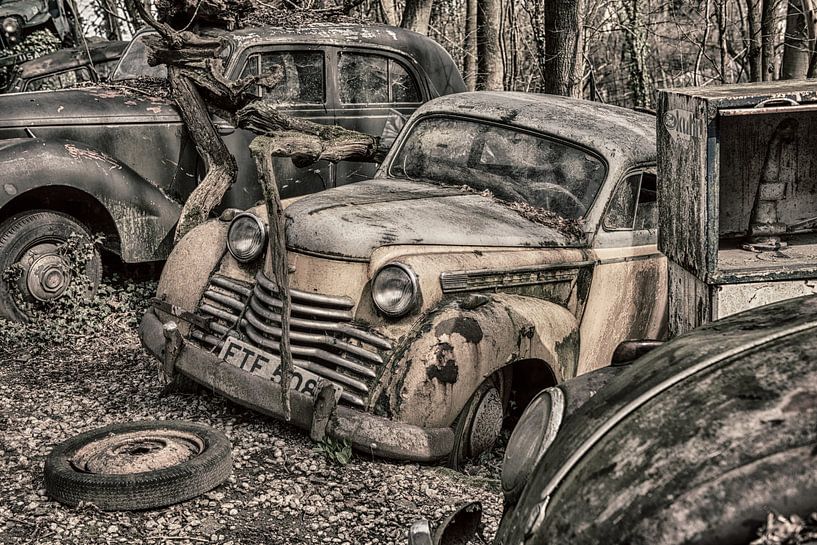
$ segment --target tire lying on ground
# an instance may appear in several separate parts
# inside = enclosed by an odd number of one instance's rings
[[[191,499],[218,486],[228,478],[232,470],[231,444],[222,432],[205,425],[182,421],[144,421],[109,425],[76,436],[56,446],[45,460],[45,485],[49,497],[73,507],[82,502],[91,503],[106,511],[140,510],[167,506]]]

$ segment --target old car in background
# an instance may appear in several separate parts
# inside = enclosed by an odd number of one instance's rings
[[[0,5],[0,57],[3,50],[7,50],[24,41],[29,35],[38,30],[43,29],[53,32],[65,46],[72,44],[75,38],[76,12],[75,5],[72,0],[1,0]]]
[[[63,49],[20,64],[14,68],[7,87],[3,92],[11,93],[18,92],[52,90],[71,87],[81,83],[105,81],[116,66],[128,43],[124,41],[101,42],[88,43],[86,47]]]
[[[316,436],[328,435],[349,440],[361,451],[391,458],[428,461],[447,457],[453,466],[492,447],[511,403],[523,407],[541,389],[607,364],[616,345],[626,338],[660,336],[665,318],[666,264],[656,248],[656,199],[654,118],[622,108],[546,95],[484,92],[445,96],[420,107],[401,133],[375,179],[298,199],[286,209],[292,314],[290,339],[297,372],[292,384],[292,421]],[[279,362],[281,304],[275,283],[271,280],[264,209],[259,207],[240,213],[233,211],[190,232],[174,249],[163,272],[154,309],[146,314],[141,327],[142,342],[164,363],[166,370],[187,376],[236,401],[277,417],[282,415]],[[341,391],[336,409],[314,393],[329,383]],[[182,334],[167,337],[173,346],[165,347],[164,325]]]
[[[24,269],[12,285],[0,278],[0,316],[23,319],[14,290],[27,302],[45,301],[59,297],[72,281],[56,249],[71,233],[99,232],[106,236],[105,246],[127,263],[165,260],[171,248],[181,204],[196,186],[204,167],[172,102],[131,86],[88,88],[0,96],[0,163],[4,164],[0,209],[0,272],[18,262]],[[254,91],[264,98],[278,102],[283,113],[381,136],[389,120],[408,115],[428,99],[465,89],[462,78],[449,54],[433,40],[409,31],[385,26],[316,24],[291,30],[276,28],[248,28],[231,32],[213,31],[213,35],[223,38],[226,75],[231,78],[280,70],[286,75],[274,88],[259,87]],[[338,167],[325,162],[298,169],[290,159],[279,159],[275,166],[282,196],[293,197],[370,177],[376,166],[355,164]],[[262,198],[248,144],[255,135],[216,119],[217,129],[239,164],[238,179],[224,199],[223,206],[246,208]],[[149,67],[143,33],[130,44],[111,78],[114,83],[140,78],[165,78],[165,67]],[[98,281],[99,267],[90,267],[91,271]]]
[[[747,545],[771,513],[806,516],[817,510],[817,478],[812,468],[817,441],[817,402],[814,393],[817,388],[817,297],[809,296],[752,309],[704,326],[668,342],[635,361],[562,422],[560,417],[567,404],[563,391],[544,390],[528,408],[508,443],[502,475],[506,509],[495,541],[496,545],[561,543],[582,544],[695,544]],[[437,530],[439,536],[477,527],[473,513]],[[410,543],[429,544],[427,523],[415,524]]]

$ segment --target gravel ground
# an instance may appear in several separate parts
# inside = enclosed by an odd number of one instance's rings
[[[306,434],[285,424],[244,409],[208,393],[162,395],[153,361],[140,346],[135,324],[153,285],[124,283],[104,289],[92,308],[35,328],[0,322],[0,543],[145,543],[323,543],[376,544],[405,543],[408,524],[422,516],[438,522],[458,503],[478,498],[485,505],[485,536],[492,536],[502,512],[498,480],[499,452],[461,474],[436,466],[387,463],[356,453],[348,466],[336,465],[317,452]],[[125,513],[102,513],[90,505],[71,509],[48,499],[43,488],[43,461],[53,446],[78,433],[107,424],[146,419],[184,419],[208,424],[225,432],[233,444],[234,472],[228,482],[202,497],[165,509]]]

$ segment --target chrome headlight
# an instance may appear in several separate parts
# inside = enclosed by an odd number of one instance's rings
[[[512,505],[516,502],[533,470],[555,439],[563,418],[565,402],[563,391],[556,386],[544,390],[538,394],[525,410],[510,438],[506,449],[501,472],[501,482],[507,505]]]
[[[372,286],[372,292],[373,302],[380,311],[391,317],[401,317],[415,308],[419,299],[419,283],[417,277],[409,267],[400,263],[392,263],[382,267],[375,276]]]
[[[263,252],[267,238],[267,230],[265,224],[255,215],[249,212],[245,212],[235,216],[229,227],[227,237],[227,247],[233,257],[237,260],[243,263],[249,262],[259,257]]]
[[[2,22],[2,28],[4,33],[9,37],[10,41],[14,42],[19,36],[20,27],[20,23],[16,17],[6,17]]]

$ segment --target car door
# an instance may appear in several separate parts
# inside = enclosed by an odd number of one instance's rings
[[[319,123],[330,124],[334,122],[334,114],[331,104],[332,98],[327,89],[327,57],[325,47],[310,45],[289,45],[253,48],[243,53],[237,65],[235,79],[255,75],[271,76],[264,85],[255,86],[251,91],[258,96],[279,103],[281,112],[286,115],[303,118]],[[231,152],[236,158],[239,168],[237,181],[224,198],[224,206],[246,208],[263,198],[260,185],[257,181],[256,167],[248,146],[256,134],[250,131],[235,128],[218,119],[215,124]],[[316,192],[333,186],[329,164],[323,161],[301,168],[295,166],[290,158],[274,158],[277,181],[282,198],[288,198]]]
[[[632,170],[623,177],[617,185],[607,206],[593,244],[592,252],[596,261],[590,290],[580,329],[581,345],[578,370],[579,374],[608,365],[616,345],[623,340],[630,339],[659,338],[663,336],[666,323],[667,301],[667,260],[657,249],[657,232],[658,220],[656,174],[654,168]]]
[[[335,51],[335,61],[337,89],[336,123],[346,128],[381,138],[381,145],[390,146],[405,121],[428,97],[428,93],[417,73],[407,59],[390,52],[360,48],[343,48]],[[335,183],[341,185],[372,178],[377,167],[374,163],[343,161],[336,166]]]

